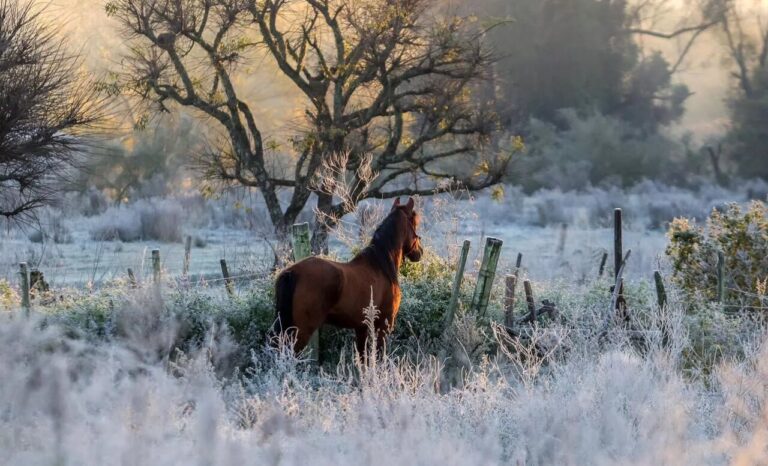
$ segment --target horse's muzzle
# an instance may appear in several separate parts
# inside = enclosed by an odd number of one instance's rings
[[[420,247],[418,247],[406,254],[406,257],[409,261],[414,262],[418,262],[421,260],[423,253],[423,249]]]

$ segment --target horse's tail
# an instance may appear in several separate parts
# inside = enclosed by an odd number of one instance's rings
[[[276,336],[293,326],[293,300],[296,283],[296,277],[292,271],[285,271],[279,275],[276,284],[275,292],[276,300],[276,318],[271,332]]]

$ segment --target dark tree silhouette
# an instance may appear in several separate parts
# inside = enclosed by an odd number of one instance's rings
[[[62,175],[71,168],[86,132],[93,128],[102,109],[94,86],[82,81],[78,72],[79,59],[66,51],[65,43],[57,37],[56,31],[44,25],[40,18],[41,11],[29,3],[12,0],[0,0],[0,215],[20,221],[31,220],[36,209],[56,199]]]

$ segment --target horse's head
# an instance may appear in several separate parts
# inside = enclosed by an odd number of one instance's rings
[[[418,262],[421,258],[423,254],[423,250],[417,230],[419,223],[419,215],[415,212],[414,207],[415,203],[413,198],[409,198],[405,205],[400,204],[399,198],[397,198],[394,203],[392,210],[400,210],[404,215],[405,220],[404,239],[402,246],[403,253],[407,259],[413,262]]]

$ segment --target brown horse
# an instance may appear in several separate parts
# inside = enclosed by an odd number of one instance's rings
[[[400,302],[401,293],[398,281],[398,273],[404,257],[414,262],[420,261],[423,251],[417,231],[419,218],[414,209],[414,201],[410,198],[404,206],[397,199],[388,215],[375,232],[369,245],[346,264],[315,257],[304,259],[281,272],[276,283],[276,320],[272,333],[295,332],[296,341],[294,350],[298,353],[307,345],[313,333],[324,324],[354,329],[356,333],[356,344],[359,354],[364,354],[368,331],[365,322],[364,310],[372,301],[380,313],[373,323],[377,337],[377,347],[381,348],[385,336],[393,329]]]

